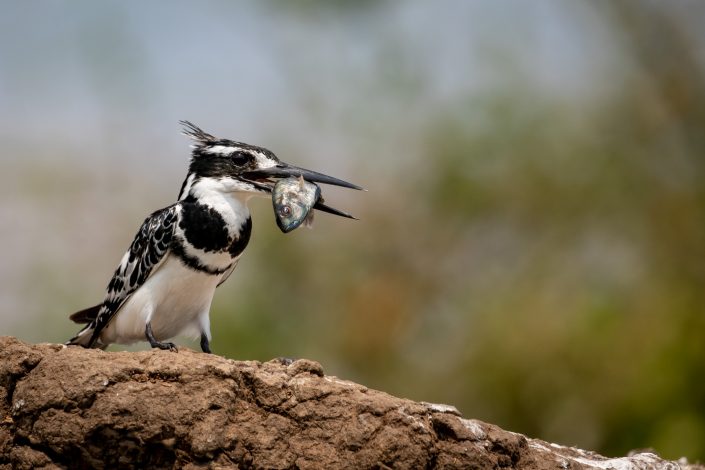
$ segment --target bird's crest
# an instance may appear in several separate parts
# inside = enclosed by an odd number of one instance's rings
[[[184,126],[182,134],[190,138],[195,141],[197,146],[201,147],[207,145],[212,144],[219,140],[212,135],[207,133],[192,123],[185,120],[183,120],[178,122]]]

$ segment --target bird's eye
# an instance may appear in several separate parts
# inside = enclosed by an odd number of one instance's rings
[[[239,151],[232,154],[230,158],[235,164],[241,166],[247,164],[250,160],[250,156],[248,153]]]

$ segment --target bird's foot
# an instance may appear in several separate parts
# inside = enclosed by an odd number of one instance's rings
[[[168,350],[178,352],[178,348],[174,343],[170,342],[161,342],[157,340],[154,336],[151,325],[151,322],[148,322],[145,329],[145,334],[152,348],[158,348],[162,350]]]
[[[164,350],[169,350],[174,352],[178,352],[178,349],[174,342],[162,342],[156,341],[153,343],[150,342],[151,347],[156,348],[154,347]]]

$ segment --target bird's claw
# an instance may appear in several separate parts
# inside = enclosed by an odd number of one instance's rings
[[[162,350],[167,350],[175,352],[178,352],[178,349],[175,343],[169,342],[155,342],[150,345],[154,348],[158,348]]]
[[[170,342],[166,342],[159,346],[161,349],[166,350],[168,349],[169,351],[178,352],[178,348],[177,347],[174,343]]]
[[[154,336],[150,322],[147,322],[145,330],[145,334],[152,348],[158,348],[162,350],[167,350],[175,352],[178,352],[178,348],[174,343],[170,342],[161,342],[157,340]]]

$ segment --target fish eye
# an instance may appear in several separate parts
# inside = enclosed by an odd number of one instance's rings
[[[280,214],[283,216],[287,216],[291,215],[291,211],[292,213],[290,206],[286,205],[287,206],[283,206],[280,210]]]
[[[242,151],[240,151],[233,153],[230,157],[232,162],[239,166],[245,165],[246,164],[251,160],[251,156],[247,153]]]

